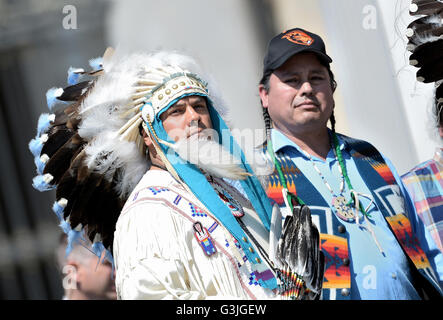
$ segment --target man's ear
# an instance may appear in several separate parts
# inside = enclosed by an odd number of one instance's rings
[[[268,92],[263,84],[260,84],[259,87],[259,94],[263,108],[268,108]]]
[[[152,157],[155,157],[157,154],[157,152],[151,138],[146,132],[143,128],[142,133],[143,138],[145,145],[146,145],[150,156],[152,161]]]
[[[143,128],[142,130],[142,134],[144,142],[148,148],[152,146],[153,145],[152,141],[150,137]]]

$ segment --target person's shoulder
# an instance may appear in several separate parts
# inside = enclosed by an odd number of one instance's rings
[[[148,170],[144,175],[140,181],[135,189],[138,189],[139,187],[156,186],[166,186],[176,181],[174,180],[173,176],[167,171],[163,170]]]
[[[121,229],[124,225],[123,229],[136,229],[144,225],[149,222],[157,221],[157,224],[171,216],[181,215],[176,205],[173,203],[176,193],[171,194],[171,190],[164,186],[154,186],[146,185],[142,188],[136,189],[130,196],[126,202],[118,218],[116,229]]]
[[[418,174],[423,174],[427,172],[431,164],[435,162],[434,161],[433,159],[430,159],[420,163],[413,167],[413,168],[403,175],[402,174],[402,179],[406,179],[412,176],[414,176]]]
[[[344,134],[340,133],[337,132],[336,134],[339,139],[340,140],[344,142],[346,146],[352,148],[357,149],[355,148],[361,149],[362,147],[371,148],[375,150],[377,150],[377,148],[371,143],[365,140],[353,137],[348,136]]]
[[[365,140],[349,136],[342,133],[336,132],[336,136],[337,135],[339,139],[342,139],[348,142],[359,142],[366,143],[370,144],[371,143]]]
[[[143,176],[136,186],[127,199],[120,216],[124,215],[127,211],[135,207],[138,203],[143,202],[143,205],[156,206],[161,202],[164,202],[164,196],[157,196],[162,194],[162,189],[164,193],[164,191],[177,183],[176,181],[168,171],[160,170],[148,170]],[[141,201],[147,196],[145,195],[149,195],[150,201]]]

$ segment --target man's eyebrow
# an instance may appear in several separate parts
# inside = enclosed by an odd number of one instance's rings
[[[326,70],[322,69],[315,69],[310,72],[313,73],[326,74],[327,72]]]
[[[202,97],[200,96],[194,96],[196,97],[191,97],[190,102],[191,104],[202,103],[207,101]]]
[[[205,100],[204,98],[199,96],[194,96],[196,97],[192,97],[188,100],[190,104],[193,104],[205,102]],[[182,100],[180,100],[174,104],[174,108],[176,106],[181,106],[185,104],[186,103]]]
[[[171,108],[178,107],[185,105],[185,102],[181,100],[179,100],[179,101],[175,103],[175,104],[171,106]]]
[[[206,101],[203,97],[197,96],[193,97],[191,97],[188,101],[191,105],[195,105],[201,103],[205,103]],[[172,112],[173,111],[177,108],[180,108],[186,106],[186,103],[182,100],[180,100],[177,102],[172,106],[168,109],[168,112]]]

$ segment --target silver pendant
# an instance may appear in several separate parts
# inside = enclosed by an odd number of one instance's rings
[[[352,222],[355,220],[355,216],[354,209],[348,205],[347,204],[345,197],[341,196],[337,196],[339,197],[334,197],[332,201],[332,204],[335,210],[337,216],[341,219],[348,222]]]

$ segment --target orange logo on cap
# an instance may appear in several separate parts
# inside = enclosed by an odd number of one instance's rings
[[[282,40],[284,38],[292,42],[301,45],[311,46],[314,41],[314,39],[305,33],[301,31],[298,30],[294,30],[282,36]]]

